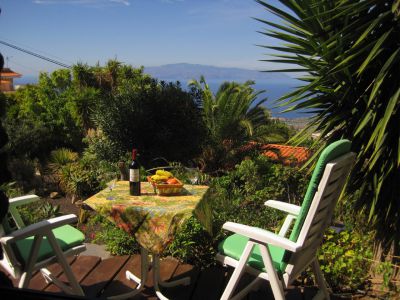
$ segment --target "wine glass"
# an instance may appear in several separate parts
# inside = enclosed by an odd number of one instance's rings
[[[108,192],[111,193],[116,186],[116,184],[118,180],[118,176],[114,173],[107,173],[105,177],[105,179],[107,183]],[[111,194],[106,197],[107,200],[114,200],[114,196]]]
[[[197,184],[199,179],[199,170],[196,168],[186,168],[187,174],[187,176],[192,185]]]
[[[110,192],[115,188],[117,180],[117,178],[113,178],[112,180],[107,183],[107,185],[109,189]]]

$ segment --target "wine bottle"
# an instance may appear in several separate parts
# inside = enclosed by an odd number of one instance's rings
[[[132,161],[129,166],[129,177],[130,195],[136,196],[140,196],[140,176],[139,165],[137,161],[136,160],[137,153],[137,149],[133,149],[132,152]]]

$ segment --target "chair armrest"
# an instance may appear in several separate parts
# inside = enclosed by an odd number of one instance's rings
[[[296,216],[299,214],[301,207],[296,205],[280,201],[272,200],[267,200],[264,204],[269,207],[277,209],[288,213]]]
[[[269,244],[283,248],[288,250],[292,252],[296,252],[300,247],[295,243],[284,237],[280,236],[276,234],[260,228],[250,226],[232,222],[227,222],[223,225],[223,229],[224,229],[243,235],[249,238],[260,242]]]
[[[68,224],[73,223],[78,221],[77,216],[73,214],[62,216],[43,221],[36,223],[15,231],[11,233],[0,238],[0,242],[3,244],[7,244],[13,242],[32,236],[39,235],[37,234],[44,235],[49,231],[55,228]]]
[[[41,198],[36,195],[28,195],[24,196],[12,198],[9,199],[9,203],[10,207],[15,207],[33,202],[40,200],[40,199]]]
[[[14,220],[15,224],[17,225],[18,229],[25,227],[25,225],[20,215],[18,210],[18,206],[19,206],[30,203],[40,200],[39,196],[33,195],[27,195],[25,196],[17,197],[9,199],[9,212]]]

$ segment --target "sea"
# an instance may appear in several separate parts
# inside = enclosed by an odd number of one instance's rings
[[[257,81],[253,87],[255,91],[265,91],[258,96],[259,100],[267,98],[267,101],[263,104],[271,113],[272,117],[279,118],[291,119],[306,118],[312,116],[304,110],[300,111],[283,112],[288,107],[281,107],[277,100],[281,97],[285,95],[294,91],[294,90],[302,85],[302,82],[298,80],[290,78],[291,79],[282,79],[263,81]],[[207,83],[215,94],[222,82],[221,80],[207,81]]]
[[[257,81],[254,86],[255,91],[265,91],[259,95],[259,99],[267,98],[268,100],[263,104],[271,113],[272,117],[279,118],[290,119],[307,118],[312,116],[312,114],[306,111],[298,111],[284,112],[285,107],[278,107],[277,99],[291,92],[296,88],[301,86],[302,82],[298,80],[290,78],[281,78],[277,79],[272,79],[264,81]],[[36,84],[39,79],[35,76],[24,76],[13,81],[15,85]],[[207,80],[207,84],[209,85],[211,90],[215,93],[224,80],[217,79],[219,80]],[[170,81],[180,81],[183,88],[187,88],[188,80],[185,79],[181,80],[178,78],[170,79],[172,78],[163,78],[162,80],[169,82]]]

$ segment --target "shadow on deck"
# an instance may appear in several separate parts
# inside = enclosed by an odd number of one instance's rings
[[[140,255],[118,256],[103,260],[95,256],[82,256],[70,258],[69,262],[75,275],[83,288],[87,299],[102,299],[127,292],[136,287],[135,283],[126,279],[125,274],[127,269],[137,276],[140,276]],[[180,263],[175,259],[170,257],[161,260],[160,273],[162,281],[174,280],[187,276],[191,277],[191,284],[187,286],[181,286],[170,288],[161,288],[164,295],[171,299],[205,299],[210,300],[219,299],[230,276],[232,270],[219,266],[202,270],[187,264]],[[47,284],[41,274],[37,272],[32,279],[29,286],[32,291],[23,291],[15,289],[10,290],[2,289],[0,293],[2,299],[9,299],[13,297],[28,299],[67,299],[57,286],[53,284]],[[287,290],[286,299],[311,299],[317,291],[311,288],[303,290],[298,287]],[[133,299],[157,299],[154,292],[152,273],[151,269],[143,291]],[[252,292],[244,299],[254,300],[259,299],[274,299],[267,283],[262,289]],[[55,264],[48,268],[61,279],[66,280],[59,265]],[[239,285],[244,285],[252,279],[245,276]],[[18,285],[17,281],[13,280],[14,287]]]

